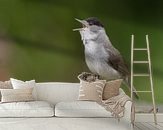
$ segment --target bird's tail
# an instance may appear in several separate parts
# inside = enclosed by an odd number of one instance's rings
[[[128,87],[131,92],[131,84],[128,76],[127,78],[125,78],[123,83]],[[135,98],[139,99],[139,96],[137,92],[136,91],[135,87],[133,85],[133,89],[134,93],[133,91],[134,97],[137,97]]]

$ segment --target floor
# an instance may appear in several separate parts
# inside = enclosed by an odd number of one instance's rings
[[[148,115],[150,114],[138,114],[140,115],[136,115],[136,121],[135,126],[133,130],[163,130],[163,114],[157,114],[157,117],[158,123],[156,126],[153,120],[153,115],[152,114]]]
[[[159,113],[161,114],[157,114],[158,125],[155,125],[153,122],[153,114],[136,114],[136,121],[134,129],[132,129],[130,123],[127,122],[122,120],[119,123],[116,119],[108,118],[63,118],[18,118],[0,118],[0,130],[54,130],[55,127],[55,130],[109,130],[107,129],[112,130],[163,130],[163,113]]]
[[[65,118],[53,117],[51,118],[0,118],[0,130],[131,130],[131,124],[125,120],[121,120],[119,123],[117,119],[109,118]]]
[[[136,122],[134,129],[135,130],[163,130],[163,122],[159,122],[156,126],[153,122]]]

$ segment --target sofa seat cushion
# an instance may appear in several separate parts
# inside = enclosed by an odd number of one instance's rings
[[[54,112],[53,108],[48,102],[44,101],[34,101],[30,102],[19,102],[5,103],[1,103],[0,106],[0,117],[49,117],[54,116]]]
[[[60,117],[112,117],[111,113],[105,110],[105,108],[104,108],[97,103],[93,101],[73,101],[71,102],[60,102],[56,104],[55,109],[55,116]]]

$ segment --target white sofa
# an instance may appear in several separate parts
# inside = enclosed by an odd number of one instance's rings
[[[40,110],[36,115],[34,111],[30,112],[28,110],[27,115],[29,116],[23,115],[24,111],[19,114],[21,117],[18,116],[12,117],[9,116],[12,115],[14,110],[10,111],[9,115],[5,117],[1,116],[3,112],[0,112],[0,130],[92,130],[90,129],[97,130],[130,130],[131,128],[131,108],[132,102],[128,101],[125,106],[125,111],[124,116],[118,123],[117,119],[113,118],[110,113],[100,106],[97,106],[98,104],[94,102],[82,101],[81,100],[81,104],[77,102],[79,87],[79,83],[62,83],[54,82],[50,82],[46,83],[36,83],[37,100],[39,100],[36,102],[43,101],[48,101],[51,105],[50,109],[49,107],[47,113]],[[0,111],[4,111],[5,108],[1,105],[5,105],[4,104],[0,104]],[[125,92],[121,89],[120,88],[120,93],[124,93]],[[42,103],[47,107],[49,106],[44,102]],[[21,110],[24,107],[20,107]],[[37,114],[40,113],[40,116]],[[93,108],[95,107],[96,109]]]

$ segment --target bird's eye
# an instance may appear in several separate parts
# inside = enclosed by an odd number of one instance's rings
[[[89,24],[90,26],[94,24],[92,23],[91,21]]]

